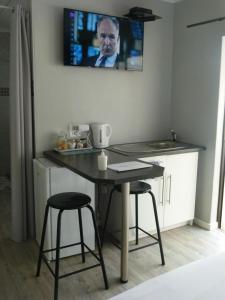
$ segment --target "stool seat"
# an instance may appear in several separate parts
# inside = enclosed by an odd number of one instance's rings
[[[82,208],[91,203],[91,198],[85,194],[73,192],[66,192],[64,193],[60,193],[52,196],[48,199],[47,203],[48,203],[50,207],[52,207],[56,209],[65,210],[70,210]]]
[[[149,192],[151,189],[151,185],[147,183],[140,181],[134,181],[136,182],[131,182],[130,185],[130,194],[143,194]],[[114,188],[116,188],[116,191],[121,192],[121,185],[118,185]]]

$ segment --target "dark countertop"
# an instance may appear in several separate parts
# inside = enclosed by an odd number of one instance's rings
[[[108,150],[125,156],[131,158],[135,159],[136,158],[146,157],[150,157],[166,155],[170,155],[186,153],[193,152],[199,152],[207,149],[205,147],[186,143],[177,141],[179,142],[176,143],[182,144],[183,148],[181,149],[176,149],[176,148],[168,150],[160,150],[149,152],[127,152],[113,149],[112,147],[120,144],[114,145],[112,145],[107,148]],[[143,144],[147,143],[156,142],[154,141],[149,141],[145,142],[140,142],[139,144],[143,143]],[[127,145],[130,144],[135,144],[133,143],[127,143]]]
[[[124,172],[117,172],[112,170],[100,171],[98,170],[97,159],[99,153],[89,153],[69,155],[63,155],[54,151],[47,151],[43,153],[47,158],[62,166],[67,168],[85,178],[95,183],[119,184],[144,179],[159,177],[163,175],[164,168],[159,166],[152,166],[148,168],[128,171]],[[108,157],[108,164],[130,161],[134,160],[134,158],[127,157],[123,155],[110,151],[105,150],[105,152]]]
[[[143,179],[159,177],[163,175],[164,168],[157,166],[150,167],[150,168],[134,170],[123,172],[116,172],[112,170],[107,169],[107,171],[99,171],[97,164],[97,158],[100,152],[92,153],[82,153],[70,155],[63,155],[55,151],[47,151],[43,154],[49,159],[60,165],[65,167],[80,175],[89,180],[95,183],[99,183],[120,184],[125,182],[129,182]],[[108,164],[117,163],[135,160],[142,157],[152,157],[166,155],[170,155],[186,153],[193,152],[197,152],[207,149],[204,147],[195,145],[181,142],[176,142],[183,146],[183,148],[175,149],[177,148],[166,150],[164,149],[146,153],[140,152],[126,152],[113,149],[111,146],[104,150],[108,157]],[[138,143],[150,143],[154,141],[152,141]],[[129,144],[138,144],[136,143],[126,143]]]

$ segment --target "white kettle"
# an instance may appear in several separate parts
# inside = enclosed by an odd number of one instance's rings
[[[96,123],[92,123],[91,126],[93,142],[93,146],[96,148],[104,148],[109,146],[109,140],[111,136],[112,132],[112,128],[110,124]]]

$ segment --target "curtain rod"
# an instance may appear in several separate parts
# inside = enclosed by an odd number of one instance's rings
[[[187,28],[198,26],[210,23],[221,21],[225,20],[225,17],[220,17],[218,18],[212,19],[196,23],[188,25],[187,24]]]
[[[6,6],[0,5],[0,9],[5,9],[14,10],[14,7]]]

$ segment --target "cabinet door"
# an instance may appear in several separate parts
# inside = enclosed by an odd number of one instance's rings
[[[168,155],[166,158],[166,168],[164,176],[166,184],[166,191],[164,201],[165,208],[164,219],[164,227],[167,227],[173,225],[191,220],[194,218],[195,202],[196,186],[197,174],[198,152],[192,152],[194,153],[189,153],[173,155]]]

